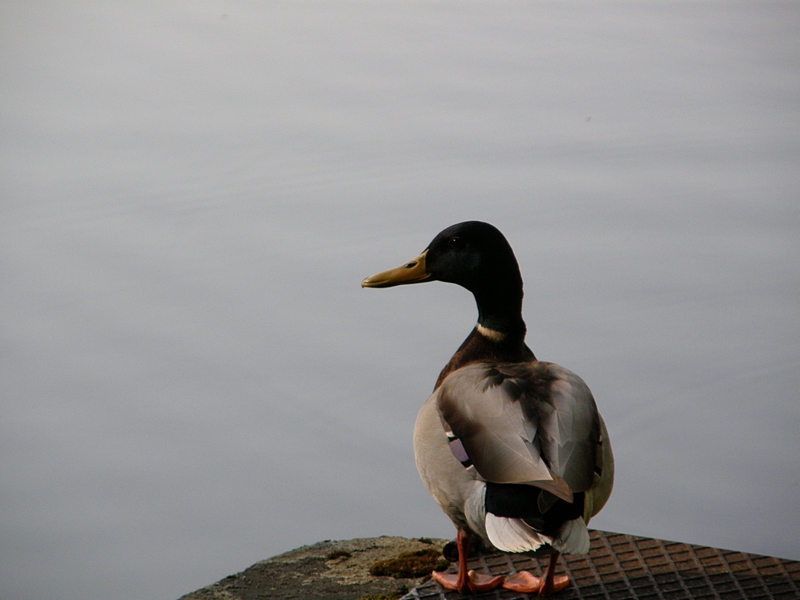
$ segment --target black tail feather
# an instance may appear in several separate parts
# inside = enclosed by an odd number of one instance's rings
[[[555,535],[559,530],[564,522],[575,519],[583,515],[584,507],[584,492],[574,493],[572,503],[557,499],[547,492],[534,486],[522,484],[499,484],[486,482],[485,509],[496,516],[512,518],[521,518],[527,524],[537,531],[550,536]]]

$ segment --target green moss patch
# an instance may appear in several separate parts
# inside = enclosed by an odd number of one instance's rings
[[[404,552],[394,558],[376,562],[370,567],[370,574],[374,576],[389,576],[397,579],[404,578],[419,578],[430,574],[432,570],[443,571],[449,566],[449,562],[443,558],[438,550],[432,548],[409,552]]]
[[[352,556],[351,552],[345,550],[337,549],[339,550],[334,550],[330,552],[325,556],[326,560],[334,560],[342,558],[348,559]]]

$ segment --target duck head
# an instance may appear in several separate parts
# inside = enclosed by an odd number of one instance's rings
[[[507,240],[498,229],[487,223],[476,221],[467,221],[449,227],[440,232],[420,255],[396,268],[376,274],[363,280],[362,287],[379,288],[431,281],[441,281],[457,284],[472,292],[478,305],[479,315],[478,323],[484,327],[497,331],[525,330],[521,315],[522,299],[522,281],[517,261]]]

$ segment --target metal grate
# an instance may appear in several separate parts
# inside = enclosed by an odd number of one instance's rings
[[[553,596],[558,600],[616,600],[627,599],[656,600],[735,600],[750,599],[777,600],[800,600],[800,561],[796,561],[601,531],[590,530],[591,547],[589,555],[565,557],[560,560],[557,574],[569,574],[571,586]],[[470,560],[470,568],[485,574],[512,574],[518,570],[527,570],[541,577],[548,560],[493,552]],[[411,591],[403,600],[455,600],[466,597],[451,591],[445,592],[431,580]],[[505,600],[537,598],[501,589],[478,595],[478,598]]]

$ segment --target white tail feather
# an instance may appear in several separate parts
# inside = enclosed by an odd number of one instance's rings
[[[507,552],[523,552],[534,551],[546,544],[551,545],[557,551],[570,554],[588,554],[590,542],[587,528],[582,517],[563,524],[556,537],[547,536],[536,531],[520,519],[514,518],[500,517],[487,512],[485,519],[485,527],[489,540],[497,549]]]
[[[525,523],[521,519],[502,517],[487,512],[485,520],[486,531],[490,541],[498,550],[509,552],[520,552],[533,551],[545,544],[550,544],[552,539],[537,532]]]

